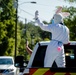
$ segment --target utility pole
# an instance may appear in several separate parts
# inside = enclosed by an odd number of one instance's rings
[[[26,22],[27,24],[27,19],[25,19],[25,30],[26,42],[27,40],[27,29]]]
[[[15,30],[15,53],[14,57],[16,58],[17,52],[17,30],[18,18],[18,14],[17,16],[18,12],[18,0],[16,0],[17,5],[16,6],[16,19]]]
[[[16,58],[17,54],[17,29],[18,19],[18,0],[15,0],[16,13],[16,18],[15,23],[16,21],[15,30],[15,49],[14,58]],[[19,5],[21,5],[25,3],[31,3],[35,4],[37,3],[33,1],[31,2],[24,2],[20,4]],[[26,24],[27,20],[25,18],[25,28],[27,32],[27,30]],[[25,31],[26,39],[27,42],[27,36]]]
[[[0,23],[1,21],[1,10],[0,12]],[[1,44],[1,33],[0,35],[0,46]],[[1,32],[1,24],[0,26],[0,34]]]
[[[2,11],[3,11],[2,7],[0,7],[0,23],[1,21]],[[1,33],[0,36],[0,46],[2,41],[1,40]],[[0,26],[0,34],[1,32],[1,24]]]

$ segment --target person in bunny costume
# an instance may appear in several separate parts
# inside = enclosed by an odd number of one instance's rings
[[[69,31],[68,27],[63,24],[63,17],[64,15],[63,14],[59,12],[59,13],[54,14],[53,19],[53,21],[54,23],[47,25],[46,25],[40,21],[39,17],[38,16],[39,14],[37,10],[35,13],[35,21],[42,30],[47,31],[52,33],[52,39],[48,45],[45,56],[44,63],[44,67],[52,67],[54,60],[56,63],[58,68],[59,67],[65,67],[66,63],[65,62],[65,57],[64,48],[63,44],[67,44],[69,41]]]

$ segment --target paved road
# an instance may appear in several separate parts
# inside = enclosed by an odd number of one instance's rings
[[[23,75],[21,72],[19,75]]]

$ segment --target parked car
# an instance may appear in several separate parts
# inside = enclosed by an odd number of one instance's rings
[[[0,56],[0,75],[19,75],[19,68],[15,67],[14,65],[14,61],[13,57],[9,56]]]

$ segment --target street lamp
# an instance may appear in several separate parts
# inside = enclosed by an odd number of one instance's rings
[[[33,1],[29,2],[24,2],[18,5],[24,5],[22,4],[29,3],[36,4],[38,2]]]
[[[15,32],[15,53],[14,58],[16,58],[17,50],[17,29],[18,19],[18,0],[16,0],[14,6],[15,4],[16,12],[16,19]],[[21,5],[25,3],[31,3],[36,4],[36,2],[32,1],[30,2],[24,2],[20,4],[19,5]]]

